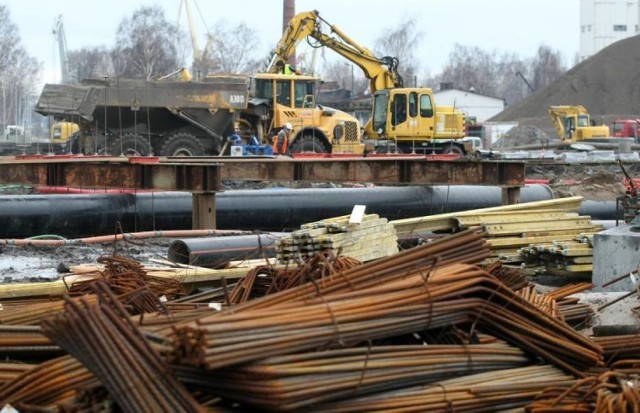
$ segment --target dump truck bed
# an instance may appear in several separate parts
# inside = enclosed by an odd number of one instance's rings
[[[218,77],[208,77],[206,81],[198,82],[174,81],[116,80],[87,79],[80,85],[46,84],[35,107],[36,112],[46,116],[51,115],[59,118],[92,120],[101,114],[96,112],[97,109],[107,107],[146,108],[166,108],[171,110],[194,109],[216,110],[221,109],[245,109],[248,101],[248,76],[220,76]]]

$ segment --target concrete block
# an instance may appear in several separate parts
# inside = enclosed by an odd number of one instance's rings
[[[629,277],[604,288],[600,287],[606,282],[636,270],[640,265],[640,231],[634,230],[630,225],[625,224],[606,230],[594,235],[593,240],[594,244],[593,249],[594,264],[593,265],[593,276],[592,281],[596,286],[593,291],[628,292],[635,288]]]

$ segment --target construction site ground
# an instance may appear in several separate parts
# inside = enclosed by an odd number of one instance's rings
[[[9,282],[40,281],[57,278],[68,270],[69,266],[95,263],[100,256],[117,253],[149,265],[166,259],[169,245],[174,240],[163,238],[121,242],[114,244],[76,245],[53,247],[0,245],[0,282]],[[623,174],[618,163],[569,164],[540,162],[528,162],[526,169],[526,178],[546,182],[554,191],[555,197],[583,196],[585,200],[604,201],[613,201],[624,194]],[[562,278],[538,276],[535,281],[551,286],[568,282]],[[11,188],[4,188],[3,194],[23,194],[31,192],[29,187],[18,186]],[[235,184],[230,189],[268,187],[268,183],[251,182],[244,185]],[[632,176],[640,176],[640,163],[626,164],[627,172]]]

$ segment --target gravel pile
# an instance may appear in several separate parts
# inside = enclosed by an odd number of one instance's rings
[[[574,67],[546,88],[538,90],[526,99],[488,120],[497,122],[518,121],[520,125],[534,126],[551,137],[557,137],[548,112],[549,105],[583,105],[589,112],[593,120],[600,124],[610,124],[615,118],[637,118],[640,114],[640,50],[640,36],[635,36],[615,43]],[[526,135],[521,135],[524,140],[528,139]],[[516,144],[526,144],[524,141]]]

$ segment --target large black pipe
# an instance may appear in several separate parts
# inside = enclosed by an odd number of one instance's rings
[[[501,205],[501,189],[497,187],[465,186],[443,186],[425,187],[403,187],[243,190],[223,192],[216,196],[217,222],[218,229],[235,229],[273,231],[284,231],[297,229],[301,224],[350,213],[355,204],[367,205],[367,213],[376,213],[391,220]],[[181,192],[164,192],[159,193],[121,194],[0,196],[0,238],[24,238],[44,234],[55,234],[71,238],[115,233],[117,221],[125,232],[146,231],[150,230],[191,229],[192,194]],[[528,202],[552,199],[553,194],[550,188],[544,185],[530,185],[521,189],[521,202]]]

